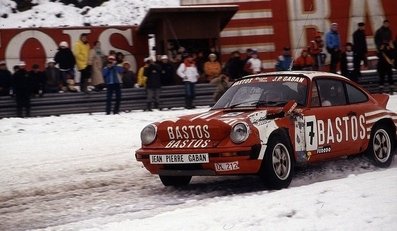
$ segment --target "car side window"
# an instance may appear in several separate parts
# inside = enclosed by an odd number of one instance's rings
[[[314,84],[312,86],[311,92],[312,90],[311,95],[311,107],[319,107],[320,105],[320,100],[317,88],[317,86],[318,85]]]
[[[349,103],[353,104],[358,103],[364,102],[368,101],[368,98],[366,94],[360,90],[358,89],[354,86],[350,84],[346,83],[346,87]]]
[[[316,80],[320,97],[321,106],[335,106],[346,105],[346,97],[344,87],[344,85],[342,81],[340,81],[332,79],[320,79]]]

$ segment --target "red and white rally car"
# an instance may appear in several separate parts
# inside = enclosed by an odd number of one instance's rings
[[[388,167],[393,159],[396,137],[397,114],[385,109],[389,96],[385,94],[370,94],[359,86],[346,78],[336,74],[321,72],[292,72],[277,72],[247,76],[235,82],[208,112],[181,117],[150,124],[141,131],[142,147],[136,151],[136,158],[153,174],[158,174],[163,184],[167,186],[175,186],[188,184],[193,176],[218,175],[258,174],[268,187],[278,189],[286,187],[291,183],[295,165],[308,164],[339,157],[365,153],[370,156],[376,166]]]

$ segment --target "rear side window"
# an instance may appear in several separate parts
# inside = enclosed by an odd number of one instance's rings
[[[346,83],[346,87],[349,103],[352,104],[364,102],[368,101],[368,98],[366,94],[357,88],[352,85]]]
[[[343,82],[338,80],[332,79],[318,79],[316,81],[320,98],[320,99],[321,106],[335,106],[346,105],[346,98],[344,89]]]

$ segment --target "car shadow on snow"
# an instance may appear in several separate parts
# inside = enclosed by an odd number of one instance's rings
[[[197,176],[192,178],[192,181],[189,185],[180,187],[169,187],[165,188],[165,193],[175,193],[181,195],[196,195],[199,197],[207,194],[214,196],[226,196],[236,194],[250,193],[268,191],[269,189],[264,186],[259,176],[246,175],[248,176],[219,176],[209,177]],[[356,175],[379,170],[382,169],[373,165],[367,157],[363,156],[353,156],[355,157],[344,158],[320,163],[303,167],[296,167],[294,176],[290,186],[288,187],[298,187],[325,181],[340,179],[348,177],[352,175]],[[397,167],[396,161],[394,161],[391,167]]]

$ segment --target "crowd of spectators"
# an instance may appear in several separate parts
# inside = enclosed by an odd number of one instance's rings
[[[263,65],[257,50],[247,48],[245,57],[238,51],[233,51],[225,62],[221,63],[220,54],[215,48],[204,51],[191,52],[181,46],[177,47],[170,43],[166,54],[158,55],[155,59],[150,57],[144,59],[144,65],[140,67],[135,74],[131,69],[131,64],[125,58],[123,53],[112,50],[107,54],[103,52],[100,41],[89,42],[89,34],[81,34],[80,39],[70,48],[66,41],[60,42],[58,50],[53,59],[48,60],[43,71],[37,63],[31,66],[30,71],[26,71],[26,65],[22,63],[14,67],[13,73],[8,70],[4,61],[0,61],[0,95],[7,95],[11,94],[16,96],[18,116],[24,116],[21,109],[26,108],[25,116],[30,116],[30,96],[40,97],[47,93],[66,92],[75,92],[80,91],[88,94],[91,91],[107,91],[106,109],[107,114],[119,112],[122,88],[145,88],[147,97],[147,105],[145,110],[150,111],[154,108],[161,109],[160,92],[161,87],[181,84],[185,84],[185,107],[189,109],[194,108],[195,88],[195,83],[210,83],[218,86],[213,99],[217,100],[227,89],[231,82],[245,75],[263,72]],[[329,31],[325,33],[317,32],[314,38],[301,52],[299,56],[293,57],[290,47],[284,47],[281,55],[277,57],[275,67],[276,71],[299,70],[316,70],[325,71],[325,60],[328,55],[330,59],[329,71],[335,73],[339,72],[350,79],[357,82],[361,76],[362,63],[365,68],[368,64],[368,50],[365,31],[365,23],[359,22],[357,30],[352,34],[351,41],[342,46],[337,23],[332,23]],[[379,74],[382,89],[387,75],[390,88],[394,86],[391,69],[397,67],[397,38],[393,41],[388,19],[384,20],[383,24],[375,33],[374,40],[377,50],[378,61],[377,70]],[[80,82],[75,84],[75,68],[80,72]],[[116,94],[116,104],[111,111],[112,94]]]

